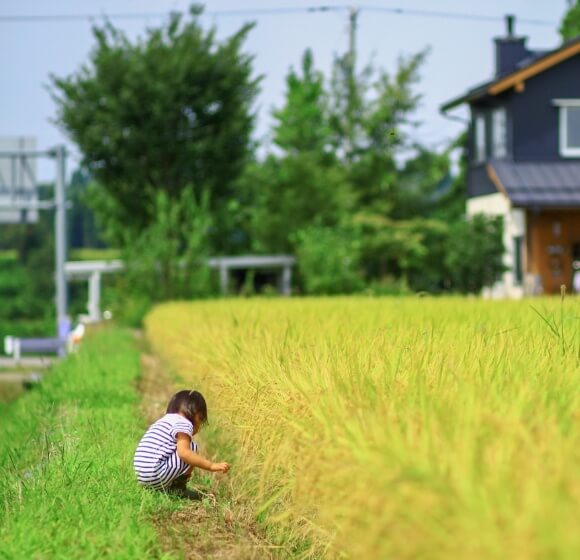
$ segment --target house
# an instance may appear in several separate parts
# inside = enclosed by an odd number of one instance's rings
[[[491,291],[491,295],[502,297],[516,297],[539,293],[559,293],[562,283],[571,291],[574,272],[580,265],[580,36],[550,51],[529,50],[525,38],[514,36],[514,16],[507,16],[507,35],[495,40],[495,74],[492,79],[445,103],[441,108],[443,114],[463,104],[470,106],[469,165],[467,176],[467,214],[501,215],[504,220],[505,263],[509,269]]]

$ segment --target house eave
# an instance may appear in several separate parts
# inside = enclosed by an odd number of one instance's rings
[[[580,53],[580,36],[565,43],[558,48],[543,55],[535,59],[523,68],[519,68],[505,75],[499,77],[483,85],[473,89],[464,94],[449,101],[440,107],[441,113],[445,113],[450,110],[466,102],[471,103],[487,96],[496,96],[513,88],[522,92],[525,81]]]

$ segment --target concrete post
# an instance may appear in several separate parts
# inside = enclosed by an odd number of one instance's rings
[[[13,342],[14,346],[13,347],[13,355],[15,362],[17,365],[20,363],[21,355],[21,342],[19,338],[15,338]]]
[[[281,291],[282,295],[291,296],[291,286],[292,270],[291,266],[284,266],[282,272],[282,282]]]
[[[220,283],[222,295],[227,295],[228,291],[228,276],[229,271],[226,264],[220,263]]]
[[[101,290],[101,272],[95,271],[89,276],[88,293],[88,302],[87,306],[89,317],[91,322],[97,322],[101,320],[100,302]]]

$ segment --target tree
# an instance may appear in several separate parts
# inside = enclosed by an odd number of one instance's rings
[[[330,155],[332,147],[329,141],[331,137],[331,128],[328,117],[326,93],[323,74],[315,69],[312,51],[308,48],[303,55],[300,75],[292,67],[286,79],[286,101],[284,106],[280,109],[272,111],[275,121],[273,129],[274,133],[273,141],[286,155],[295,155],[307,152],[322,155]]]
[[[89,207],[90,201],[89,193],[92,185],[92,180],[87,170],[80,167],[73,172],[70,183],[68,187],[68,199],[72,203],[72,207],[68,213],[68,232],[69,246],[72,248],[103,248],[104,244],[101,238],[101,233],[97,225],[94,211]]]
[[[407,129],[417,124],[411,119],[421,97],[412,90],[419,79],[419,69],[428,54],[426,50],[413,56],[399,59],[397,70],[392,76],[369,65],[353,78],[348,56],[335,59],[331,91],[331,122],[333,129],[333,145],[347,167],[349,175],[359,206],[373,208],[384,215],[391,210],[390,198],[392,189],[398,174],[397,158],[409,151]]]
[[[559,31],[563,40],[568,40],[576,38],[580,33],[580,2],[576,2],[570,6],[570,7],[564,16]]]
[[[214,250],[224,250],[233,231],[228,227],[230,214],[229,201],[236,196],[235,187],[251,151],[251,135],[254,119],[252,106],[258,90],[258,79],[252,76],[252,57],[241,51],[252,25],[246,25],[226,40],[217,42],[215,28],[205,32],[198,19],[201,10],[194,8],[188,21],[175,13],[162,28],[148,30],[146,37],[133,43],[110,23],[93,29],[96,43],[88,63],[73,75],[62,78],[52,76],[52,93],[58,108],[57,123],[63,127],[83,153],[84,161],[100,188],[100,207],[107,210],[110,236],[120,239],[124,230],[143,231],[154,219],[153,212],[158,191],[164,191],[171,200],[178,200],[185,188],[191,188],[198,200],[205,191],[210,193],[210,205],[215,221],[223,226],[213,231]]]
[[[285,105],[273,113],[275,121],[273,139],[278,153],[269,155],[264,161],[253,166],[249,173],[248,182],[252,185],[254,208],[251,219],[254,248],[260,251],[293,251],[297,240],[296,233],[309,226],[326,227],[337,227],[352,204],[343,169],[335,156],[331,142],[331,131],[323,75],[315,70],[312,54],[308,49],[303,56],[300,74],[292,68],[287,76]]]
[[[467,220],[458,221],[451,225],[449,240],[445,254],[445,261],[451,286],[454,290],[465,293],[479,293],[483,287],[493,285],[506,268],[502,261],[503,253],[503,222],[501,217],[488,217],[478,214]]]

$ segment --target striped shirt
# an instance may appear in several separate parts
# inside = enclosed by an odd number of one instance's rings
[[[177,453],[177,444],[176,437],[178,433],[184,433],[192,437],[193,433],[193,424],[186,418],[178,414],[167,414],[151,425],[141,440],[135,452],[133,464],[139,483],[152,488],[166,488],[179,476],[185,474],[189,466],[180,459]],[[190,446],[191,450],[197,453],[197,446],[192,440]]]

